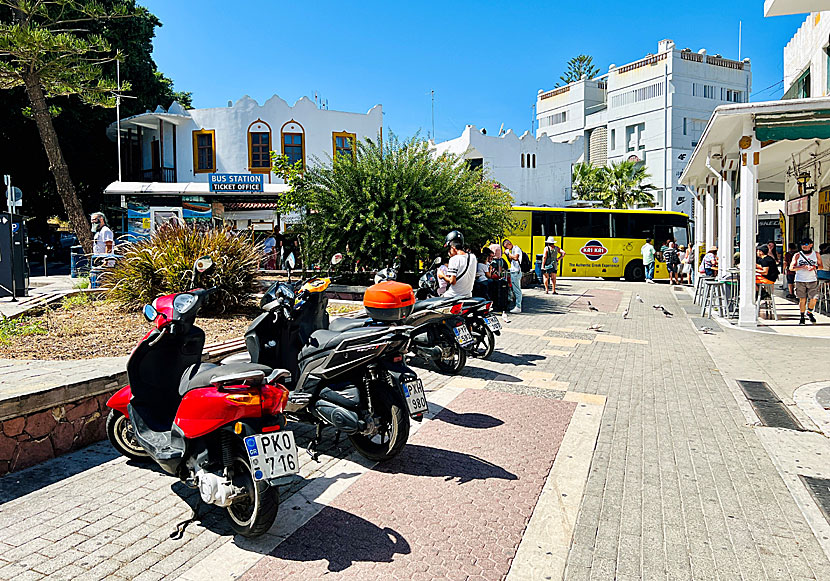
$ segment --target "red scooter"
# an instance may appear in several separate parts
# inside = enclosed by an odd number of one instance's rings
[[[166,472],[180,478],[186,485],[199,490],[202,501],[226,508],[232,529],[243,536],[258,536],[269,530],[275,520],[278,508],[277,484],[288,483],[299,470],[297,448],[293,433],[285,429],[286,421],[283,413],[289,393],[279,382],[288,375],[288,371],[250,363],[239,363],[219,366],[200,362],[206,334],[194,324],[197,313],[213,290],[197,289],[187,292],[162,296],[144,307],[144,317],[156,326],[137,344],[127,363],[128,384],[108,401],[107,435],[113,446],[122,454],[133,459],[151,458]],[[212,260],[204,256],[194,264],[193,277],[211,268]]]

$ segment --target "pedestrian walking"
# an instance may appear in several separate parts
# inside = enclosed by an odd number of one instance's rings
[[[641,247],[641,251],[646,281],[647,283],[654,284],[655,258],[656,251],[652,243],[652,238],[647,238],[644,245]]]
[[[679,279],[679,271],[680,261],[678,251],[674,242],[669,241],[663,252],[663,258],[666,264],[670,279],[670,284],[680,284]]]
[[[790,270],[790,265],[791,265],[795,255],[798,251],[798,246],[794,243],[790,243],[788,246],[788,251],[784,254],[783,266],[786,282],[786,290],[788,291],[786,298],[791,299],[795,299],[794,287],[795,281],[795,272]]]
[[[277,256],[276,248],[277,242],[272,230],[264,241],[263,246],[264,265],[266,270],[276,270]]]
[[[100,212],[91,213],[91,230],[94,236],[93,245],[93,254],[112,254],[114,246],[114,235],[112,230],[108,227],[105,215]]]
[[[546,240],[546,244],[543,252],[542,263],[543,282],[546,294],[556,294],[556,280],[558,269],[558,264],[560,259],[565,256],[565,252],[561,248],[556,245],[555,237],[549,236]]]
[[[521,282],[522,274],[521,265],[523,252],[521,248],[513,244],[510,240],[506,239],[503,243],[506,256],[510,264],[509,272],[515,299],[515,306],[509,313],[516,314],[521,313],[522,309],[522,299]]]
[[[800,318],[800,325],[805,325],[805,314],[812,324],[817,322],[813,312],[819,296],[817,270],[823,269],[823,264],[820,256],[813,248],[813,241],[806,237],[801,243],[801,248],[795,256],[790,266],[790,270],[795,272],[795,291],[799,300]]]
[[[692,275],[694,260],[693,252],[691,250],[691,245],[687,247],[683,245],[678,248],[681,264],[679,275],[680,280],[680,284],[686,284],[686,278],[688,275],[688,284],[692,284]]]

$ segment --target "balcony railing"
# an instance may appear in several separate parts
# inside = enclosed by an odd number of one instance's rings
[[[176,172],[174,168],[165,168],[157,168],[138,170],[127,174],[126,181],[153,182],[172,183],[176,183]]]

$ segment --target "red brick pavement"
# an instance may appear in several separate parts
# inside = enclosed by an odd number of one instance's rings
[[[613,290],[589,289],[569,305],[569,309],[587,311],[588,309],[588,301],[601,312],[614,312],[618,309],[622,295],[622,291]]]
[[[554,460],[576,403],[487,391],[467,390],[415,435],[397,458],[367,473],[244,575],[245,580],[300,579],[395,579],[415,581],[437,579],[502,579],[506,574]]]

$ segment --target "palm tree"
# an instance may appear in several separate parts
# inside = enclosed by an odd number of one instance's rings
[[[607,201],[603,206],[618,209],[625,209],[634,206],[654,206],[653,185],[644,182],[651,177],[646,171],[644,165],[633,161],[612,162],[610,167],[605,168],[605,188],[608,194]]]
[[[598,175],[597,168],[588,162],[582,162],[574,165],[572,169],[572,194],[575,199],[590,199],[587,197],[596,191],[598,183],[597,179]]]

